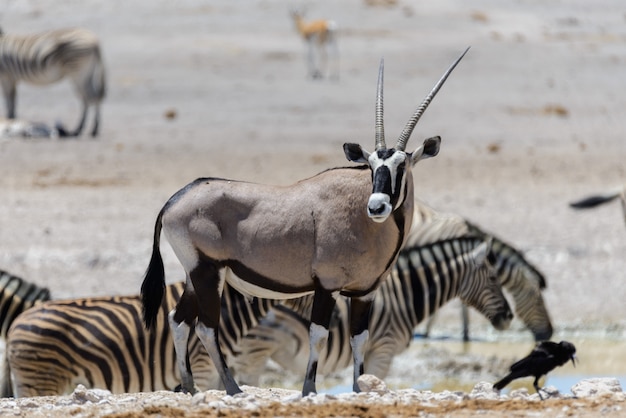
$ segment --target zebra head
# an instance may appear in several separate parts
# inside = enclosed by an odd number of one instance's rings
[[[513,315],[509,305],[502,291],[502,287],[497,275],[497,271],[494,265],[496,260],[491,248],[492,240],[490,237],[472,251],[473,255],[472,258],[474,265],[475,273],[462,281],[459,296],[464,303],[475,308],[485,316],[497,330],[502,330],[507,329],[510,325]]]
[[[366,163],[372,171],[372,177],[373,189],[368,201],[367,208],[368,216],[376,222],[384,222],[392,212],[401,206],[405,200],[407,186],[412,187],[411,169],[419,160],[435,156],[440,151],[440,137],[427,138],[414,152],[410,153],[405,152],[406,145],[418,121],[449,75],[467,52],[469,47],[448,69],[416,110],[405,126],[394,148],[387,148],[384,135],[383,113],[383,83],[384,63],[381,59],[379,70],[376,105],[375,140],[375,151],[371,154],[356,143],[344,143],[344,152],[348,160],[353,162]]]

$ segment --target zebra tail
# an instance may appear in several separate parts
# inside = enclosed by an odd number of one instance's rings
[[[577,209],[582,209],[591,208],[602,204],[611,201],[620,196],[620,193],[611,193],[613,194],[599,195],[595,196],[591,196],[575,202],[570,203],[570,207]]]
[[[165,274],[163,261],[160,250],[160,239],[162,224],[163,209],[159,214],[156,221],[154,234],[152,255],[141,288],[141,297],[143,309],[143,317],[144,323],[147,329],[153,329],[156,322],[156,318],[161,306],[165,290]]]

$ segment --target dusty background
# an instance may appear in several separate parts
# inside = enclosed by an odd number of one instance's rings
[[[103,106],[101,137],[96,140],[0,140],[0,268],[50,288],[56,298],[137,293],[148,261],[154,220],[163,203],[181,187],[198,176],[215,176],[285,185],[332,166],[347,165],[340,145],[351,140],[373,149],[375,83],[379,58],[385,57],[385,119],[388,142],[393,142],[417,105],[446,68],[469,45],[471,49],[422,118],[407,148],[414,148],[427,136],[442,135],[441,155],[421,163],[415,171],[417,196],[437,208],[463,215],[518,247],[546,276],[549,285],[545,295],[559,337],[622,339],[626,333],[625,301],[626,241],[623,218],[617,203],[588,212],[574,212],[567,203],[587,195],[613,189],[626,183],[626,128],[626,6],[618,0],[583,1],[481,0],[469,3],[457,0],[430,2],[400,0],[391,7],[370,5],[362,0],[299,2],[283,0],[247,1],[175,1],[67,0],[59,1],[25,0],[0,3],[0,23],[4,32],[23,33],[68,26],[88,27],[100,36],[107,71],[108,95]],[[303,45],[289,17],[288,8],[306,6],[308,18],[330,17],[338,22],[341,75],[337,82],[307,80]],[[17,114],[22,118],[51,124],[59,120],[72,127],[78,119],[79,104],[68,82],[46,87],[19,86]],[[182,272],[171,252],[164,250],[169,281],[181,279]],[[457,325],[457,310],[451,310],[439,320],[438,326]],[[474,327],[487,331],[488,326],[476,318]]]

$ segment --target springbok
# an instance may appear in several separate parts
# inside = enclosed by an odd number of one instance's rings
[[[315,79],[323,77],[324,70],[328,70],[330,78],[339,79],[339,52],[337,44],[337,25],[334,21],[326,19],[320,19],[306,22],[303,17],[303,13],[296,11],[290,11],[291,15],[294,21],[297,30],[304,40],[307,46],[307,63],[309,76]],[[329,66],[329,54],[331,61]]]
[[[343,146],[347,160],[366,164],[356,167],[330,169],[289,186],[274,186],[212,178],[197,179],[174,194],[159,212],[155,224],[152,254],[141,289],[145,326],[152,329],[163,297],[165,280],[163,260],[160,251],[160,236],[163,231],[187,275],[185,290],[176,306],[169,315],[183,391],[194,392],[194,382],[186,358],[189,333],[196,320],[195,331],[208,352],[229,395],[241,392],[226,364],[218,343],[218,328],[220,316],[220,297],[225,281],[245,295],[286,300],[314,292],[310,329],[310,355],[302,391],[303,397],[316,391],[315,381],[319,352],[328,335],[328,328],[336,298],[341,294],[351,298],[350,328],[354,367],[354,390],[359,391],[357,380],[364,368],[363,347],[368,338],[369,314],[377,287],[389,273],[411,227],[414,202],[414,189],[411,168],[420,160],[437,155],[440,145],[440,137],[427,138],[412,154],[405,151],[406,144],[417,122],[449,75],[467,52],[467,49],[445,73],[409,119],[394,148],[386,148],[383,121],[383,60],[379,68],[375,120],[375,151],[371,154],[357,144],[348,143]],[[237,278],[224,278],[225,267],[230,268]]]

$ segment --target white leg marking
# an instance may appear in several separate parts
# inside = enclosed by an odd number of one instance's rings
[[[196,332],[214,364],[226,389],[227,394],[232,395],[242,392],[229,370],[225,362],[218,344],[217,343],[217,339],[216,330],[208,327],[201,322],[199,320],[196,325]]]
[[[191,393],[196,393],[192,374],[188,372],[187,357],[187,346],[190,328],[187,324],[183,322],[179,324],[174,321],[175,309],[168,314],[168,320],[174,342],[174,346],[176,354],[177,365],[181,376],[182,390]]]
[[[364,330],[363,332],[350,338],[350,342],[353,353],[354,365],[354,382],[353,389],[358,392],[359,390],[357,383],[358,379],[360,376],[360,371],[364,363],[364,351],[365,345],[369,337],[369,330]]]

